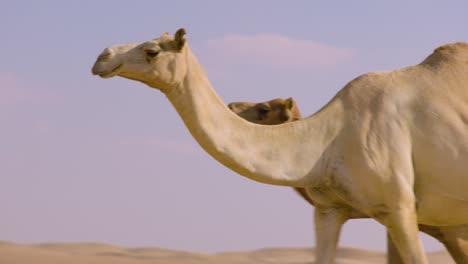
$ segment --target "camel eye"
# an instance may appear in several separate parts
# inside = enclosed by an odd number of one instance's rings
[[[146,51],[145,51],[147,56],[151,58],[155,58],[160,52],[161,51],[148,50]]]
[[[258,110],[260,114],[265,115],[269,113],[271,109],[267,106],[265,105],[263,105],[259,107]]]

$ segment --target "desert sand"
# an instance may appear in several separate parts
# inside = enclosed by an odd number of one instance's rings
[[[0,264],[126,264],[249,264],[312,264],[314,259],[314,250],[309,248],[284,248],[264,249],[242,252],[231,252],[212,254],[197,253],[156,248],[125,248],[111,245],[94,243],[56,243],[34,244],[20,244],[8,242],[0,242]],[[339,248],[336,264],[376,264],[385,263],[385,253],[353,248]],[[429,253],[429,264],[447,264],[454,263],[446,252]]]

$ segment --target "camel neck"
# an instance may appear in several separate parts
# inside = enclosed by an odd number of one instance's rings
[[[192,135],[205,151],[228,168],[246,177],[259,182],[276,185],[297,186],[313,185],[315,176],[324,166],[319,162],[326,162],[325,153],[341,128],[340,124],[341,104],[337,105],[330,104],[316,114],[302,120],[286,124],[271,126],[264,126],[251,123],[234,114],[214,91],[206,75],[194,56],[190,54],[187,57],[188,66],[185,81],[166,94],[168,98],[179,114]]]

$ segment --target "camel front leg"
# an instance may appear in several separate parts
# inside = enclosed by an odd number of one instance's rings
[[[334,263],[335,254],[338,242],[338,240],[341,228],[345,221],[348,219],[347,214],[347,210],[342,208],[322,207],[315,207],[315,219],[316,241],[316,264],[330,264]]]
[[[402,260],[396,247],[391,238],[389,233],[387,231],[387,264],[404,264],[403,260]]]
[[[398,210],[393,211],[386,215],[384,221],[391,239],[397,248],[402,261],[406,264],[428,264],[427,259],[420,240],[416,213],[413,206],[413,208],[401,208]]]

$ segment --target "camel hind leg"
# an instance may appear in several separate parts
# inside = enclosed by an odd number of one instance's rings
[[[458,264],[468,264],[468,225],[449,226],[437,227],[424,225],[420,225],[420,230],[425,233],[435,238],[444,244],[444,245],[454,260]]]
[[[468,264],[468,225],[453,226],[439,227],[423,225],[419,225],[420,231],[425,233],[435,238],[443,244],[450,254],[454,261],[458,264]],[[387,233],[387,264],[403,264],[403,261],[400,256],[393,242]]]

